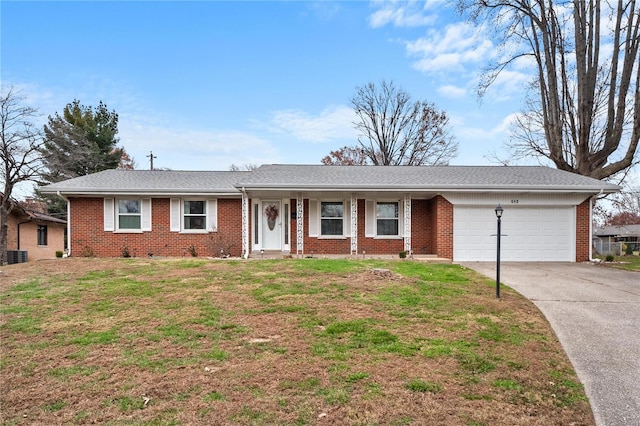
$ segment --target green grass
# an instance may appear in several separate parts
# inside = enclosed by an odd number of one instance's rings
[[[0,331],[3,341],[0,378],[10,391],[0,394],[0,404],[8,409],[5,424],[22,423],[21,401],[14,390],[24,386],[49,390],[31,423],[57,423],[62,417],[76,423],[137,424],[180,424],[184,422],[239,424],[315,424],[321,411],[328,413],[327,423],[362,424],[412,424],[428,417],[427,404],[415,403],[423,398],[439,401],[457,425],[483,421],[474,413],[495,409],[514,414],[511,423],[530,411],[545,410],[549,418],[582,419],[590,413],[584,392],[547,325],[532,306],[505,287],[503,300],[496,302],[485,278],[455,265],[429,264],[407,260],[297,259],[254,261],[213,261],[201,259],[86,259],[86,265],[97,270],[29,277],[0,294]],[[371,268],[386,268],[393,272],[391,279],[371,274]],[[333,411],[345,417],[331,418]],[[151,398],[145,406],[144,394]]]
[[[436,393],[440,392],[442,388],[439,384],[435,383],[427,382],[420,379],[413,379],[409,381],[405,385],[408,390],[414,392],[425,392]]]
[[[226,400],[225,399],[224,395],[220,394],[222,393],[217,392],[213,392],[207,393],[203,398],[205,402],[222,401]]]
[[[640,256],[630,255],[632,256],[614,256],[613,262],[604,262],[605,258],[604,256],[598,257],[603,261],[602,265],[610,267],[632,271],[640,272]]]

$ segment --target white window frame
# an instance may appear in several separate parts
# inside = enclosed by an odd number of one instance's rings
[[[401,223],[400,219],[401,203],[398,201],[376,201],[376,236],[384,238],[385,237],[398,237],[402,235],[402,231],[400,228],[400,223]],[[381,220],[395,220],[397,224],[397,234],[379,234],[378,230],[379,228],[378,222]],[[379,217],[377,206],[381,204],[395,204],[396,206],[397,216],[393,217]]]
[[[323,200],[318,203],[319,205],[319,236],[323,238],[330,238],[343,237],[345,230],[345,205],[344,201],[340,200],[331,201],[329,200]],[[341,233],[337,234],[322,234],[322,224],[323,220],[338,221],[342,221],[342,229]],[[341,217],[332,217],[334,216],[326,217],[322,217],[322,205],[325,204],[341,205],[343,210]]]
[[[404,204],[403,200],[393,199],[385,199],[373,200],[367,199],[365,202],[365,237],[377,239],[402,239],[404,235]],[[398,206],[398,235],[379,235],[377,231],[377,223],[378,219],[377,214],[377,207],[378,203],[396,203]]]
[[[199,233],[206,232],[208,228],[208,217],[207,219],[209,204],[206,199],[194,199],[188,198],[186,199],[181,199],[181,222],[182,232],[189,233]],[[204,218],[204,228],[186,228],[185,223],[185,219],[189,217],[200,217]],[[192,212],[186,213],[186,204],[194,202],[202,202],[204,209],[204,213],[199,214],[191,213]]]
[[[204,234],[213,232],[217,232],[217,199],[190,197],[188,198],[174,198],[170,199],[170,231],[189,234]],[[184,204],[191,201],[205,201],[205,228],[203,229],[186,229],[184,226],[184,222],[185,216],[199,216],[201,215],[185,214]]]
[[[103,215],[104,219],[103,226],[104,231],[108,232],[125,233],[137,233],[148,232],[152,230],[151,213],[152,202],[150,198],[128,197],[122,197],[118,198],[104,198],[104,202]],[[140,206],[140,228],[119,228],[119,218],[121,214],[119,211],[119,201],[138,201]],[[125,215],[133,216],[134,214],[121,213]]]
[[[130,198],[117,198],[115,204],[115,219],[116,231],[121,232],[142,232],[142,203],[141,199],[132,197]],[[120,217],[138,217],[140,220],[140,226],[136,228],[120,228]],[[119,206],[121,202],[137,202],[139,213],[132,213],[120,212]]]
[[[340,199],[322,199],[320,200],[309,200],[309,217],[308,232],[310,237],[314,237],[320,239],[344,239],[350,236],[351,228],[351,221],[350,200]],[[322,235],[322,219],[321,215],[322,211],[322,203],[342,203],[343,207],[342,225],[343,227],[342,234],[338,235]],[[338,219],[336,218],[325,218],[328,219]]]

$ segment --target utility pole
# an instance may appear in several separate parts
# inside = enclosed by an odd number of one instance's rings
[[[150,153],[150,154],[145,157],[151,158],[150,159],[150,170],[154,170],[153,162],[154,158],[157,158],[157,156],[154,156],[151,150]]]

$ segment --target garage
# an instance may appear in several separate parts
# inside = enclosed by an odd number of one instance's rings
[[[575,261],[575,206],[505,206],[502,221],[501,260],[508,261]],[[496,205],[486,206],[454,205],[454,261],[496,261],[496,244],[497,223],[494,210]]]

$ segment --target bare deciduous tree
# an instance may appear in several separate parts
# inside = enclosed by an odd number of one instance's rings
[[[519,59],[534,58],[535,76],[531,87],[536,97],[530,98],[525,112],[515,124],[514,139],[510,145],[515,156],[537,155],[549,159],[560,169],[599,179],[603,179],[626,170],[635,164],[640,131],[640,70],[639,61],[640,31],[640,8],[635,0],[604,2],[597,0],[574,0],[570,2],[559,2],[551,0],[458,0],[459,10],[476,22],[490,25],[498,43],[497,51],[501,56],[488,67],[479,86],[480,95],[492,84],[500,73]]]
[[[373,82],[356,88],[356,93],[351,99],[351,104],[358,119],[354,124],[359,133],[357,147],[345,147],[348,151],[345,158],[347,164],[353,161],[360,162],[359,156],[365,156],[368,163],[375,165],[446,165],[457,154],[457,143],[451,134],[449,128],[449,119],[444,111],[438,111],[434,104],[423,101],[414,101],[408,93],[396,86],[393,82],[382,81],[377,87]],[[330,155],[327,161],[332,161]],[[352,153],[358,154],[353,158]]]
[[[368,158],[360,147],[353,147],[345,146],[337,150],[331,151],[329,155],[325,156],[321,161],[324,165],[365,165],[370,164]]]
[[[249,163],[248,163],[241,165],[231,164],[229,167],[229,171],[252,171],[258,168],[259,166],[260,165]]]
[[[3,164],[0,175],[3,181],[3,193],[0,202],[0,265],[7,263],[8,218],[14,204],[11,197],[15,186],[21,182],[32,181],[39,175],[42,163],[39,150],[42,143],[42,136],[39,130],[34,126],[32,121],[37,117],[37,110],[30,107],[22,106],[23,99],[11,88],[0,87],[0,159]]]

